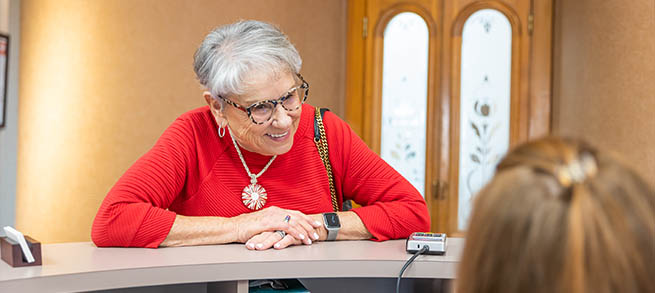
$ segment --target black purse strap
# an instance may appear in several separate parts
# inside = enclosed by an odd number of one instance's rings
[[[324,131],[324,127],[322,122],[325,112],[329,111],[329,109],[327,108],[316,108],[316,111],[320,111],[320,116],[315,116],[314,127],[314,141],[316,142],[320,140],[321,138],[321,129],[322,127]],[[319,124],[319,119],[320,121],[320,127]]]
[[[314,131],[314,141],[316,145],[323,164],[326,170],[328,176],[331,198],[333,208],[334,212],[339,211],[339,207],[335,189],[332,168],[329,159],[329,154],[327,141],[326,134],[323,122],[323,118],[326,111],[330,110],[326,108],[316,108],[315,112]]]

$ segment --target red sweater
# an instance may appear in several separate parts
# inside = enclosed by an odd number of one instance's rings
[[[92,240],[98,246],[111,246],[158,247],[169,233],[176,215],[233,217],[251,211],[242,204],[241,191],[250,182],[228,134],[222,138],[218,137],[216,124],[207,106],[183,114],[164,132],[152,149],[135,162],[108,193],[95,218],[92,229]],[[340,204],[343,199],[352,199],[363,207],[353,209],[376,240],[404,238],[414,231],[429,231],[430,220],[425,201],[412,185],[366,146],[347,124],[331,112],[326,112],[324,121],[329,147],[329,154]],[[332,211],[331,199],[327,175],[313,140],[314,107],[306,104],[302,109],[301,119],[290,151],[278,157],[258,181],[268,192],[268,199],[264,207],[273,206],[301,211],[307,215]],[[271,158],[241,149],[251,172],[258,173]]]

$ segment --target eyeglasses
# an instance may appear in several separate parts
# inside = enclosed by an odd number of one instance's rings
[[[282,105],[285,110],[291,112],[299,109],[302,104],[306,101],[309,90],[309,85],[300,74],[296,74],[302,83],[298,86],[291,88],[288,92],[278,99],[261,101],[253,104],[247,107],[244,107],[230,100],[219,95],[218,97],[227,103],[242,111],[246,112],[251,121],[256,124],[263,124],[270,120],[278,104]]]

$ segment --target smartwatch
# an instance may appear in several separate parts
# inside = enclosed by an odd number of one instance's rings
[[[327,241],[332,241],[336,240],[339,229],[340,231],[341,225],[337,213],[324,213],[323,216],[324,221],[324,225],[328,233],[327,237]]]

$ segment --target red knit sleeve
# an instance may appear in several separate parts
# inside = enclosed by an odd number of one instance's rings
[[[353,209],[373,236],[373,240],[381,241],[391,239],[406,238],[413,232],[430,230],[430,218],[426,203],[422,196],[408,181],[370,149],[352,130],[348,125],[334,114],[327,112],[325,116],[330,158],[338,182],[337,186],[342,192],[344,199],[352,199],[363,207]]]
[[[95,218],[92,228],[92,240],[98,246],[146,247],[155,249],[166,238],[175,219],[176,213],[166,210],[184,187],[188,166],[193,163],[193,152],[195,143],[191,123],[183,118],[178,118],[162,135],[152,149],[135,162],[119,180],[106,196]]]

